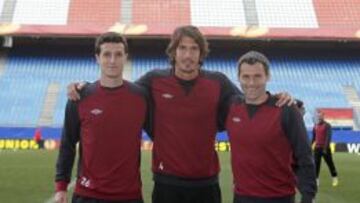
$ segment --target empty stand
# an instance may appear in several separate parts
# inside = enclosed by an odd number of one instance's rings
[[[89,25],[93,24],[98,25],[112,25],[117,22],[121,22],[120,15],[121,8],[120,1],[108,0],[100,0],[102,1],[94,0],[72,0],[69,8],[68,25]]]
[[[360,4],[359,0],[349,0],[345,1],[331,0],[236,0],[209,1],[203,0],[105,0],[100,1],[96,0],[1,0],[0,4],[0,21],[5,33],[13,33],[18,36],[51,35],[74,37],[79,35],[90,37],[110,29],[123,31],[125,29],[125,33],[146,36],[167,36],[172,33],[173,29],[178,26],[191,24],[196,26],[200,26],[204,33],[213,37],[245,36],[242,35],[250,26],[251,36],[257,38],[263,37],[287,39],[295,37],[309,39],[342,39],[355,40],[360,34]],[[259,26],[261,29],[252,29]]]
[[[61,86],[57,83],[52,83],[50,84],[49,84],[46,92],[45,97],[41,111],[41,112],[37,126],[52,126],[53,124],[53,117],[55,109],[55,106],[58,98],[58,94],[60,87]]]
[[[294,1],[280,0],[257,0],[256,3],[257,12],[260,26],[279,28],[317,28],[318,24],[315,10],[313,6],[313,0],[298,0]]]
[[[98,77],[99,71],[94,58],[91,54],[58,53],[45,50],[14,50],[8,54],[4,71],[0,79],[0,106],[0,126],[36,126],[44,106],[49,85],[54,83],[59,84],[58,97],[56,101],[52,117],[52,126],[62,126],[65,105],[67,100],[66,95],[66,85],[73,81],[95,81]],[[287,53],[275,53],[268,56],[272,62],[271,71],[271,80],[267,87],[273,92],[288,91],[291,95],[304,101],[307,111],[305,118],[308,127],[313,124],[313,113],[316,108],[351,108],[342,87],[351,84],[356,90],[360,90],[360,57],[322,54],[315,54],[299,55]],[[154,53],[141,53],[132,54],[132,60],[125,68],[124,76],[133,80],[137,79],[148,71],[157,68],[164,68],[169,67],[167,56]],[[204,69],[223,72],[238,86],[236,65],[239,52],[212,52],[210,56],[204,63]]]
[[[347,56],[326,56],[320,55],[315,57],[299,56],[285,57],[289,54],[283,54],[279,56],[271,56],[271,80],[267,87],[273,92],[286,91],[297,98],[302,99],[305,103],[307,111],[305,118],[307,126],[312,126],[313,120],[314,110],[319,107],[338,108],[351,108],[343,91],[343,85],[353,83],[356,88],[360,90],[360,84],[358,78],[360,78],[360,57]],[[205,61],[203,69],[223,72],[238,86],[237,71],[236,67],[238,55],[231,53],[227,55],[221,54],[213,55]],[[159,57],[151,55],[143,55],[135,57],[133,61],[133,79],[136,79],[146,72],[155,68],[163,68],[169,66],[166,57]]]
[[[256,1],[254,0],[243,0],[244,6],[245,15],[246,23],[249,26],[258,26],[259,24],[257,12],[256,5]]]
[[[66,56],[59,54],[49,54],[42,52],[37,53],[33,51],[25,50],[17,52],[15,50],[8,58],[5,71],[0,79],[0,96],[1,100],[0,121],[0,126],[37,126],[44,103],[48,85],[54,83],[58,83],[60,90],[59,96],[56,102],[54,113],[54,118],[50,125],[57,126],[61,126],[63,118],[64,110],[67,98],[65,93],[66,85],[72,81],[93,81],[97,79],[99,71],[94,59],[90,55],[84,56],[80,55],[70,56]]]
[[[14,10],[15,10],[16,1],[12,0],[3,0],[5,1],[0,1],[0,23],[7,23],[12,22]]]
[[[173,25],[177,26],[178,25],[191,24],[190,17],[190,0],[181,1],[177,0],[149,0],[145,1],[141,0],[133,0],[133,11],[132,9],[133,17],[133,24],[141,24],[165,26]]]
[[[360,28],[360,0],[349,0],[345,1],[331,0],[321,1],[317,1],[313,1],[314,6],[316,9],[316,13],[318,21],[320,27],[326,27],[346,29],[347,28]]]
[[[152,55],[144,55],[140,54],[142,55],[133,56],[132,65],[132,79],[135,80],[142,76],[143,75],[147,72],[154,69],[159,69],[169,67],[169,64],[167,58],[163,57],[156,56]]]
[[[121,22],[125,24],[131,24],[132,22],[132,0],[121,0],[121,19],[120,17],[119,22]]]
[[[14,12],[13,23],[18,24],[26,24],[49,25],[67,25],[67,17],[69,9],[70,0],[35,0],[37,1],[29,0],[17,0]]]
[[[6,52],[1,51],[0,54],[0,77],[1,77],[5,69],[6,59]]]
[[[227,0],[217,1],[207,1],[206,3],[202,0],[190,0],[191,6],[191,24],[198,26],[208,26],[225,27],[242,26],[246,26],[246,21],[244,13],[244,6],[242,1]]]

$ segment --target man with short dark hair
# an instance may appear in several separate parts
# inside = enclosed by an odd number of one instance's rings
[[[231,147],[232,164],[232,168],[234,180],[234,203],[293,203],[295,198],[296,184],[302,196],[302,203],[312,203],[316,193],[315,172],[315,168],[307,135],[303,119],[295,105],[279,107],[275,105],[278,99],[266,91],[266,85],[270,78],[269,61],[263,54],[255,51],[250,51],[242,56],[239,60],[238,65],[238,76],[242,90],[244,94],[244,98],[240,96],[233,96],[229,102],[226,124],[226,129],[229,135]],[[294,172],[293,165],[297,166]]]
[[[71,178],[71,174],[76,152],[76,144],[79,143],[79,153],[78,172],[72,202],[77,203],[107,203],[111,202],[124,203],[143,203],[142,197],[140,169],[140,148],[142,127],[145,121],[147,108],[146,93],[142,88],[122,78],[122,73],[128,54],[127,42],[124,37],[116,33],[109,32],[98,37],[95,46],[95,56],[101,70],[101,75],[98,81],[86,84],[80,91],[80,101],[73,101],[69,100],[66,106],[64,125],[56,168],[56,187],[55,202],[60,203],[67,203],[67,187]]]
[[[320,110],[316,110],[317,116],[317,121],[313,129],[313,138],[311,142],[315,144],[314,153],[314,157],[315,161],[316,169],[317,184],[319,185],[320,181],[319,180],[319,176],[321,165],[321,161],[322,157],[323,157],[329,169],[330,173],[332,177],[332,186],[336,187],[338,184],[338,178],[337,173],[334,162],[332,157],[332,153],[330,147],[331,140],[332,136],[332,130],[331,125],[327,122],[326,122],[324,118],[324,113]]]

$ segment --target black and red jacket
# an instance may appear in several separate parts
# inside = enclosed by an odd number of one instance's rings
[[[121,200],[142,199],[140,168],[140,155],[141,133],[146,118],[147,108],[146,94],[144,90],[138,86],[126,81],[120,87],[114,88],[110,88],[100,87],[100,81],[88,84],[80,91],[81,100],[77,102],[69,101],[66,106],[65,119],[59,154],[56,167],[56,181],[57,191],[66,190],[68,184],[71,178],[71,173],[76,152],[76,144],[79,143],[79,151],[78,174],[75,189],[75,193],[82,196],[107,200]]]
[[[302,118],[295,106],[290,106],[277,107],[275,104],[277,99],[269,94],[268,100],[262,104],[258,105],[254,105],[246,104],[242,98],[238,96],[233,97],[230,101],[226,124],[231,146],[231,159],[235,188],[234,186],[235,194],[241,196],[250,196],[264,198],[282,197],[294,195],[296,183],[305,201],[309,203],[316,193],[315,168],[305,126]],[[296,164],[296,170],[292,167]]]
[[[181,80],[175,76],[172,69],[151,70],[136,82],[147,89],[151,98],[151,109],[152,115],[150,119],[151,127],[148,131],[153,140],[153,152],[152,169],[154,173],[154,181],[170,184],[187,185],[211,184],[217,181],[217,176],[219,172],[219,162],[217,154],[215,150],[215,137],[218,131],[224,129],[223,122],[225,115],[225,103],[230,96],[240,92],[223,73],[201,70],[199,75],[196,79],[189,81]]]

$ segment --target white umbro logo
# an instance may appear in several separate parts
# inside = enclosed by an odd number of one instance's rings
[[[164,163],[160,162],[159,167],[160,170],[163,170],[164,168],[163,164]]]
[[[96,115],[98,115],[104,112],[100,109],[96,108],[92,110],[91,109],[91,114]]]
[[[232,120],[234,122],[238,123],[242,120],[238,117],[233,117]]]
[[[162,93],[162,97],[166,99],[172,99],[174,96],[173,95],[168,93],[164,93],[163,95]]]

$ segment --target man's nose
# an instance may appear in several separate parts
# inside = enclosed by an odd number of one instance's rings
[[[255,83],[255,79],[254,78],[250,78],[249,81],[249,85],[254,85]]]
[[[116,60],[116,56],[115,55],[111,55],[110,60],[111,63],[114,63]]]

